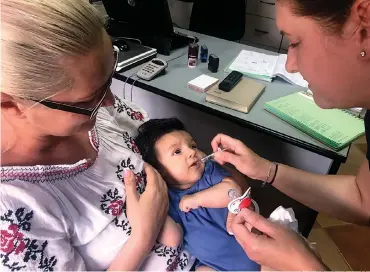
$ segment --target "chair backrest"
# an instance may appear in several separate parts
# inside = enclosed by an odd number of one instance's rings
[[[226,0],[222,1],[208,0],[196,0],[193,5],[189,28],[190,30],[216,37],[234,41],[239,40],[244,36],[245,28],[245,16],[246,4],[245,0]]]

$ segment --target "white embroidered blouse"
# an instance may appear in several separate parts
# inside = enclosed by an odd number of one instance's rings
[[[117,98],[113,108],[100,108],[95,127],[89,134],[91,143],[98,153],[96,161],[82,160],[72,165],[49,165],[1,167],[1,179],[0,200],[1,242],[0,258],[4,270],[16,271],[21,270],[103,270],[107,269],[131,233],[131,228],[126,216],[125,201],[125,191],[123,181],[123,170],[127,168],[135,172],[138,192],[142,193],[145,187],[145,178],[143,174],[143,161],[133,140],[136,135],[138,126],[147,119],[147,114],[133,103]],[[170,248],[157,243],[139,270],[155,270],[160,271],[189,270],[195,260],[186,252],[180,248]]]

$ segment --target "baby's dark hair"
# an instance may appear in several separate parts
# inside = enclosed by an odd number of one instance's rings
[[[165,118],[163,119],[152,119],[146,122],[139,127],[138,130],[139,133],[135,139],[136,144],[141,153],[143,160],[147,162],[157,169],[162,168],[158,161],[155,149],[155,145],[158,140],[163,136],[169,133],[176,131],[186,131],[186,127],[179,119],[175,118]]]

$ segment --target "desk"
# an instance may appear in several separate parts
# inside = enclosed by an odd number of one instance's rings
[[[329,174],[336,174],[341,163],[345,162],[348,154],[349,148],[336,152],[296,129],[264,110],[263,106],[265,102],[299,91],[300,87],[291,85],[282,81],[275,80],[271,83],[263,82],[267,87],[248,115],[243,113],[205,102],[205,95],[191,90],[187,88],[187,82],[202,74],[208,74],[221,80],[227,75],[223,70],[242,49],[252,50],[265,53],[276,54],[268,51],[180,29],[181,31],[199,37],[199,45],[206,44],[210,53],[216,54],[220,59],[220,67],[218,73],[211,73],[207,68],[207,63],[198,63],[197,67],[193,69],[187,68],[187,48],[178,49],[169,56],[157,56],[170,62],[166,70],[166,74],[148,82],[140,80],[135,82],[129,77],[137,72],[141,67],[137,67],[120,74],[116,74],[112,86],[112,90],[117,96],[122,97],[125,89],[126,98],[143,107],[149,114],[151,118],[162,118],[175,116],[182,120],[197,142],[199,147],[207,153],[211,151],[210,142],[217,133],[221,132],[241,140],[260,155],[271,160],[316,173]],[[261,207],[261,213],[267,217],[277,206],[293,207],[299,222],[299,230],[307,237],[316,219],[317,213],[283,194],[274,188],[260,188],[260,182],[250,181],[254,197]],[[131,88],[133,94],[131,98]]]

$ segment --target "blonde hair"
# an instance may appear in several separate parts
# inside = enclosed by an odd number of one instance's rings
[[[64,90],[71,88],[73,82],[62,62],[63,57],[84,55],[88,53],[102,41],[104,22],[94,7],[86,0],[1,0],[1,48],[2,52],[1,69],[2,84],[0,91],[13,96],[28,99],[43,99]]]

